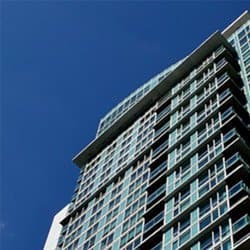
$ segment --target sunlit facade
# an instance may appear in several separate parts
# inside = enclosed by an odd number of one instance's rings
[[[194,250],[217,249],[250,249],[250,202],[249,198],[250,190],[250,119],[248,109],[250,105],[250,30],[249,12],[245,12],[222,33],[215,32],[189,55],[153,78],[119,104],[100,121],[96,138],[72,160],[80,167],[80,172],[72,199],[66,214],[60,222],[61,226],[56,250],[92,250],[144,249],[161,250],[190,249]]]
[[[228,40],[235,49],[237,52],[238,56],[239,64],[241,68],[241,77],[244,83],[244,88],[248,102],[248,109],[250,113],[250,45],[249,41],[250,37],[250,26],[249,13],[245,12],[233,23],[228,28],[223,31],[223,34]]]

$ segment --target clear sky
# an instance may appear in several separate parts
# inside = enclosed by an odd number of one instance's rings
[[[70,201],[79,170],[71,161],[72,157],[94,138],[100,118],[126,96],[155,74],[188,54],[214,31],[223,29],[246,9],[250,7],[249,1],[242,2],[216,1],[147,2],[139,1],[133,2],[52,1],[7,1],[1,1],[1,48],[0,52],[1,62],[1,160],[0,170],[1,182],[0,191],[1,197],[0,224],[1,250],[37,250],[42,249],[54,214]]]

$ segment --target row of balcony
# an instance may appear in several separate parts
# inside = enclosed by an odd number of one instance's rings
[[[249,195],[249,187],[242,181],[240,181],[229,189],[229,199],[233,198],[234,197],[238,194],[243,191]],[[162,211],[159,213],[147,222],[144,227],[144,233],[146,233],[152,229],[157,225],[161,223],[162,224],[163,224],[164,216],[164,211]],[[245,216],[241,218],[233,224],[233,231],[236,232],[240,230],[240,229],[248,224],[249,224],[249,216]]]
[[[183,117],[190,113],[191,109],[193,112],[193,110],[206,100],[208,100],[209,96],[213,96],[211,95],[217,93],[219,87],[223,85],[225,83],[230,79],[228,75],[226,78],[217,85],[217,89],[216,87],[211,93],[206,93],[206,95],[204,96],[200,96],[198,100],[196,102],[195,106],[190,107],[190,105],[185,108],[186,109],[182,111],[181,118],[177,119],[179,120],[183,119]],[[168,106],[158,114],[157,119],[157,123],[158,123],[162,120],[163,120],[162,118],[170,115],[176,111],[177,110],[176,108],[171,110],[170,105]],[[226,98],[223,96],[222,96],[220,97],[220,101],[221,101]],[[156,134],[160,133],[156,131]],[[177,123],[180,121],[176,122]]]
[[[198,82],[196,88],[192,91],[187,92],[185,95],[185,97],[183,97],[181,101],[180,100],[177,106],[175,106],[171,111],[171,104],[167,105],[157,116],[157,122],[159,122],[164,117],[173,112],[185,101],[191,98],[189,97],[194,94],[199,90],[201,89],[201,88],[210,78],[215,76],[216,75],[214,74],[219,72],[212,72],[214,71],[210,72],[209,76],[206,77]],[[229,79],[229,76],[227,72],[226,72],[219,77],[214,79],[216,87],[217,88],[221,85],[227,80]],[[226,64],[227,66],[227,62],[224,58],[220,64],[220,66],[218,70],[217,71],[221,70]]]
[[[170,123],[169,121],[166,123],[155,132],[155,138],[158,139],[158,136],[168,131],[170,127]],[[215,110],[211,110],[210,112],[204,110],[202,113],[201,112],[197,118],[197,122],[195,123],[201,123],[205,118],[208,114],[206,113],[210,113],[214,111]],[[220,101],[221,104],[231,93],[230,90],[225,90],[225,91],[221,93],[219,101]],[[191,126],[187,126],[185,129],[185,131],[182,131],[182,135],[186,134],[189,131],[190,127]],[[176,124],[181,122],[182,119],[186,117],[186,114],[185,117],[183,116],[177,120]],[[213,109],[217,107],[213,106],[214,107]],[[173,130],[173,128],[170,129]],[[198,106],[197,104],[196,107]],[[174,127],[176,127],[175,125]],[[207,97],[206,98],[207,100]],[[193,109],[192,110],[193,112]]]
[[[159,102],[159,105],[157,106],[160,106],[168,100],[169,98],[174,96],[182,90],[189,82],[193,81],[194,78],[200,75],[200,73],[204,70],[219,56],[225,51],[225,48],[222,46],[208,58],[196,69],[194,70],[192,74],[189,75],[189,76],[182,80],[179,86],[180,86],[176,92],[172,93],[170,92],[166,94],[168,95],[163,96]]]

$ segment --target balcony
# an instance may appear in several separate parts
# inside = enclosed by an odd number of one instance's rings
[[[238,232],[245,227],[249,225],[250,225],[250,216],[247,214],[245,215],[239,219],[234,223],[233,224],[233,232],[234,234]]]
[[[160,129],[156,130],[155,134],[155,138],[159,136],[160,135],[170,127],[170,122],[169,121],[163,125]]]
[[[221,116],[222,122],[230,118],[229,117],[229,116],[235,113],[234,112],[234,111],[232,107],[230,107],[225,111],[223,112]]]
[[[219,99],[220,103],[221,102],[228,97],[231,93],[232,92],[228,89],[227,89],[221,93]]]
[[[166,192],[166,184],[163,184],[161,187],[156,190],[151,194],[150,194],[148,198],[147,203],[148,204],[152,203],[154,200]]]
[[[161,98],[158,103],[158,107],[162,106],[166,101],[170,99],[171,95],[171,93],[169,92]]]
[[[61,234],[58,240],[57,245],[60,247],[62,247],[64,240],[64,236],[62,235]]]
[[[239,160],[242,160],[240,156],[239,152],[236,153],[226,160],[225,164],[227,169],[228,168],[229,168],[235,163]]]
[[[242,181],[239,182],[232,187],[231,187],[229,191],[229,195],[230,199],[234,197],[242,191],[244,191],[248,193],[248,194],[250,193],[249,190],[248,186]]]
[[[152,158],[153,156],[153,158],[161,152],[168,147],[168,140],[167,140],[163,143],[159,145],[161,146],[158,146],[153,152]]]
[[[212,153],[211,151],[209,155],[207,151],[200,153],[198,163],[198,167],[199,169],[203,167],[211,158],[214,158],[214,155],[218,155],[223,149],[224,148],[228,146],[236,139],[240,137],[236,130],[237,129],[231,129],[230,131],[224,134],[223,139],[223,140],[218,141],[214,147],[214,149]],[[195,147],[191,149],[189,146],[185,146],[185,151],[180,151],[176,157],[176,160],[171,169],[173,169],[181,163],[192,152],[197,150],[201,144],[199,144]],[[215,137],[219,130],[218,129],[218,128],[204,138],[199,142],[204,142]],[[197,138],[199,141],[200,136]]]
[[[227,72],[224,73],[220,76],[217,78],[216,77],[217,86],[220,86],[224,81],[229,79],[229,76]]]
[[[162,242],[159,243],[155,246],[150,249],[152,250],[162,250]]]
[[[234,244],[234,249],[247,250],[249,249],[250,245],[250,235],[249,231],[250,227],[250,216],[247,214],[246,214],[243,216],[235,222],[233,224],[232,228],[233,232]]]
[[[144,229],[144,233],[148,232],[151,229],[155,226],[160,222],[163,220],[164,216],[164,211],[161,212],[148,222],[145,225]]]
[[[225,49],[224,46],[220,46],[214,53],[214,57],[216,57],[222,53]]]
[[[151,180],[154,178],[160,173],[166,169],[167,169],[167,161],[162,162],[157,168],[156,168],[151,172],[150,179]]]
[[[214,82],[214,86],[215,87],[211,88],[211,93],[213,93],[215,89],[216,90],[227,81],[230,79],[230,78],[227,72],[223,73],[220,77],[216,78],[215,75],[217,72],[227,64],[228,63],[224,60],[217,71],[212,70],[200,79],[198,80],[196,80],[196,84],[195,88],[191,91],[189,91],[182,96],[179,101],[177,105],[173,108],[172,109],[171,113],[178,107],[186,100],[192,96],[206,84],[204,83],[207,83],[210,78],[211,80],[214,76],[215,77]],[[198,102],[201,101],[203,100],[198,100]],[[206,97],[208,94],[207,92]]]
[[[227,62],[228,61],[224,58],[223,58],[217,63],[216,64],[216,69],[217,71],[224,66]]]
[[[169,113],[171,109],[170,105],[169,105],[163,109],[157,116],[157,121],[161,120],[161,118],[165,116]]]
[[[228,132],[225,134],[224,133],[223,140],[225,145],[226,145],[232,141],[238,134],[235,128],[232,129]]]
[[[219,77],[214,84],[215,84],[215,87],[210,89],[209,93],[206,93],[206,95],[203,95],[197,99],[195,106],[192,107],[192,109],[189,107],[184,111],[180,115],[176,124],[180,122],[183,118],[187,117],[188,114],[193,113],[194,110],[196,110],[198,106],[209,98],[217,92],[218,88],[219,87],[225,83],[230,79],[227,73],[225,73]],[[229,95],[230,97],[230,92],[226,92],[222,94],[219,100],[221,102],[223,102]],[[164,110],[159,113],[159,119],[157,119],[156,123],[159,124],[163,115],[164,117],[166,107]],[[177,106],[178,108],[184,100],[182,100],[174,109],[170,110],[168,110],[168,114],[170,115],[177,110]],[[216,105],[212,108],[217,108],[217,103]],[[211,107],[211,111],[212,113],[212,109]]]

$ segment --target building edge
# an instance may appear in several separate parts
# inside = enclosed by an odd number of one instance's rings
[[[61,231],[63,226],[62,226],[61,222],[67,215],[70,204],[67,204],[64,208],[59,211],[53,218],[49,232],[44,246],[43,250],[46,250],[57,249],[57,245],[60,235]]]
[[[222,31],[223,36],[225,36],[225,38],[228,38],[238,29],[245,23],[250,19],[250,14],[248,10],[245,11],[234,21]]]

